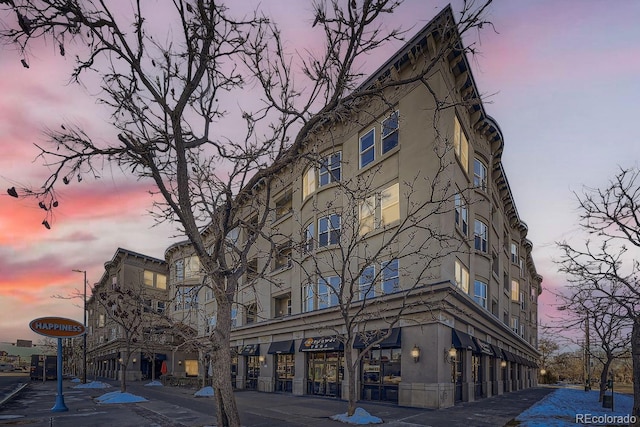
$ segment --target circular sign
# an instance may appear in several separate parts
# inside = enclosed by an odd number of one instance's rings
[[[29,325],[32,331],[45,336],[56,338],[68,338],[83,335],[85,332],[85,328],[83,324],[71,319],[56,317],[43,317],[31,321]]]

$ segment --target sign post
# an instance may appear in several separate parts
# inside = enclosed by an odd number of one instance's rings
[[[53,412],[62,412],[69,411],[64,401],[62,382],[63,373],[62,352],[62,339],[79,336],[85,334],[85,327],[83,324],[71,319],[56,317],[43,317],[31,321],[29,325],[32,331],[41,335],[53,338],[57,338],[57,393],[55,405],[51,410]],[[43,365],[43,374],[45,369]]]

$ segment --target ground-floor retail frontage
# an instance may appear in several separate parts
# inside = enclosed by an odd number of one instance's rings
[[[354,358],[360,358],[356,372],[357,395],[359,400],[388,402],[413,407],[440,408],[452,406],[459,402],[472,401],[537,385],[537,351],[517,337],[511,337],[512,342],[467,328],[458,329],[442,323],[434,323],[429,325],[394,327],[386,338],[368,351],[366,343],[359,335],[351,348],[345,348],[343,341],[335,335],[319,336],[305,336],[304,332],[286,336],[263,336],[238,342],[237,361],[233,369],[236,388],[272,392],[340,398],[347,396],[348,372],[345,365],[345,352],[351,352]]]

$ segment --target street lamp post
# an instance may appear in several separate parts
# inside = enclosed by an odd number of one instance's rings
[[[83,324],[85,328],[85,332],[83,335],[83,360],[82,383],[86,385],[87,361],[87,305],[87,287],[86,270],[81,270],[75,269],[71,271],[83,273],[84,281],[83,306]]]

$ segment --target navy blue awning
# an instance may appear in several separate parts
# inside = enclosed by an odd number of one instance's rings
[[[452,344],[454,348],[461,349],[467,349],[473,352],[479,353],[480,351],[471,336],[463,332],[452,329]]]
[[[381,330],[370,332],[365,332],[365,338],[361,334],[357,334],[354,341],[353,348],[358,349],[364,349],[369,343],[373,342],[383,336],[388,332],[388,328],[383,330]],[[393,328],[389,336],[373,347],[376,348],[401,348],[401,328]]]
[[[268,350],[268,354],[294,354],[294,340],[288,340],[286,341],[272,342]]]
[[[299,349],[300,352],[311,352],[334,351],[344,351],[344,345],[342,341],[338,339],[338,337],[334,336],[332,337],[316,337],[303,339]]]

